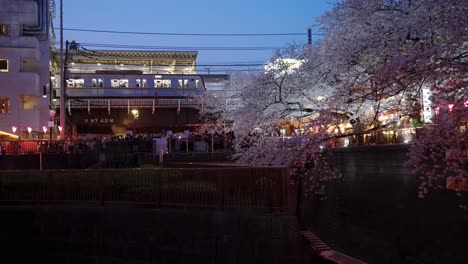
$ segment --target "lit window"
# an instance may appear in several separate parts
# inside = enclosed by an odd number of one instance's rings
[[[80,88],[84,86],[84,79],[68,79],[67,82],[67,87],[74,88],[78,87]]]
[[[179,79],[178,82],[178,87],[181,88],[187,88],[188,86],[188,81],[187,79],[181,80],[183,79]]]
[[[6,59],[0,59],[0,72],[8,72],[9,68],[8,70],[8,60]]]
[[[123,88],[127,88],[128,86],[128,81],[129,83],[128,79],[120,79],[119,82],[119,87]]]
[[[112,79],[111,82],[111,87],[114,88],[127,88],[129,84],[129,80],[127,79]]]
[[[119,80],[117,79],[112,79],[111,82],[111,87],[114,88],[118,88],[119,86]]]
[[[157,88],[170,88],[171,86],[171,80],[154,80],[154,87]]]
[[[5,36],[9,34],[9,29],[8,25],[6,25],[2,24],[1,26],[0,24],[0,36]]]
[[[0,97],[0,114],[10,113],[10,98],[8,97]]]

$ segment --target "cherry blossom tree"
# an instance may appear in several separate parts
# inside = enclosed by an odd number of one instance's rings
[[[455,162],[448,153],[466,151],[466,123],[468,119],[467,103],[468,67],[468,3],[464,0],[344,0],[336,3],[334,7],[317,21],[324,36],[312,46],[301,47],[293,44],[290,49],[275,53],[264,73],[231,75],[231,91],[226,98],[222,97],[206,99],[205,110],[229,125],[236,133],[236,148],[238,161],[245,164],[268,165],[286,165],[300,172],[310,164],[317,166],[323,154],[320,147],[331,138],[363,134],[383,128],[397,127],[402,117],[407,116],[413,118],[413,124],[420,126],[422,121],[433,124],[422,129],[411,145],[410,162],[421,182],[421,198],[432,188],[442,188],[446,177],[458,176],[467,179],[466,159],[459,159]],[[296,143],[289,140],[285,143],[270,135],[278,132],[278,124],[283,120],[297,120],[303,132]],[[432,119],[420,120],[421,111],[436,112],[431,108],[420,103],[424,89],[430,89],[432,105],[441,112]],[[340,131],[337,126],[347,118],[354,125],[351,131]],[[336,178],[337,173],[323,167],[322,179],[326,180]],[[394,115],[394,119],[381,122],[378,116],[390,113]],[[235,103],[226,108],[226,99]],[[291,59],[299,62],[300,66],[289,63]]]
[[[371,104],[377,117],[379,113],[395,110],[404,115],[418,115],[421,95],[424,88],[430,88],[432,93],[432,103],[438,109],[448,110],[449,105],[458,110],[444,111],[434,119],[435,125],[425,128],[411,146],[410,161],[421,182],[421,198],[432,188],[440,189],[444,186],[446,177],[458,176],[466,179],[466,158],[455,162],[449,160],[447,153],[453,150],[466,150],[466,131],[459,130],[468,119],[465,103],[468,99],[467,89],[468,23],[468,2],[460,0],[433,0],[427,1],[405,0],[347,0],[339,3],[319,20],[324,36],[320,46],[322,62],[330,69],[328,73],[336,79],[338,94],[347,97],[349,110],[359,116]],[[428,112],[434,109],[421,109]]]
[[[305,71],[303,65],[307,65],[309,70],[320,65],[306,62],[303,47],[296,45],[292,45],[289,49],[277,52],[271,59],[264,72],[258,73],[235,73],[231,75],[229,90],[219,94],[213,93],[207,93],[199,98],[202,106],[199,110],[207,123],[230,124],[223,127],[235,131],[235,154],[233,158],[240,164],[244,165],[267,166],[289,166],[296,180],[300,177],[307,177],[315,193],[323,194],[325,182],[338,178],[340,173],[327,164],[327,153],[322,151],[325,139],[328,135],[327,128],[331,125],[325,122],[336,118],[329,109],[329,100],[332,88],[323,82],[319,76],[313,76],[320,71]],[[294,128],[300,129],[298,138],[281,137],[281,129],[286,126],[281,123],[288,124],[295,123],[295,127],[288,133],[295,132]]]

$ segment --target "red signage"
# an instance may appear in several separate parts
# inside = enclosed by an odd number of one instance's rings
[[[463,177],[448,177],[447,179],[446,188],[450,190],[463,191],[468,191],[468,179]]]

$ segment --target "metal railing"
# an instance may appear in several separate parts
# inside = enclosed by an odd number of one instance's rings
[[[66,91],[68,97],[138,97],[145,96],[143,97],[166,96],[193,96],[200,93],[200,89],[178,88],[120,88],[114,88],[82,87],[78,88],[68,87]]]
[[[259,209],[274,212],[295,212],[292,208],[292,197],[293,193],[289,178],[289,171],[285,168],[238,168],[205,168],[183,169],[87,170],[33,171],[3,171],[0,175],[0,201],[5,202],[93,202],[101,205],[117,203],[140,205],[147,205],[155,207],[200,207],[224,210],[230,208],[244,208]]]
[[[74,109],[86,109],[89,107],[90,109],[99,108],[103,109],[108,108],[125,108],[129,107],[150,108],[154,107],[157,108],[193,108],[199,106],[201,103],[194,99],[87,99],[79,100],[71,99],[66,101],[66,107]]]

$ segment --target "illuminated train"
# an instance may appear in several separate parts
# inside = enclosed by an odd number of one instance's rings
[[[70,73],[66,81],[66,93],[67,97],[144,97],[189,97],[200,93],[206,90],[205,82],[203,76],[192,74],[143,74],[142,71],[135,71],[96,71],[96,73]]]

